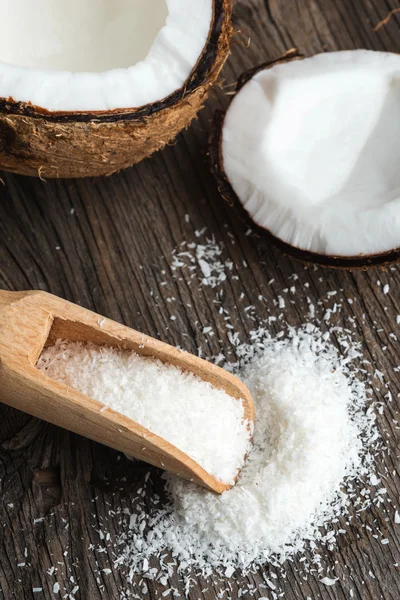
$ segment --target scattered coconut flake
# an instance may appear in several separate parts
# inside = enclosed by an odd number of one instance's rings
[[[335,584],[338,580],[338,578],[334,578],[324,577],[319,581],[325,585],[330,586],[335,585]]]
[[[202,285],[214,288],[220,285],[227,280],[227,276],[232,270],[234,265],[231,260],[222,258],[224,247],[223,242],[217,242],[213,236],[209,237],[205,235],[206,229],[196,232],[196,237],[199,238],[199,243],[183,243],[185,250],[178,252],[174,252],[170,267],[172,271],[179,269],[197,270],[201,273],[200,282]]]

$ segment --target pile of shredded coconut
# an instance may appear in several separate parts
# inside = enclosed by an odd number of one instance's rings
[[[159,570],[149,567],[151,557],[158,557],[161,570],[169,572],[176,563],[180,572],[188,574],[194,568],[206,577],[217,569],[229,577],[236,569],[246,571],[269,560],[279,564],[296,553],[315,548],[315,541],[333,545],[337,533],[334,529],[327,532],[322,529],[351,510],[361,510],[373,502],[367,493],[357,495],[356,488],[359,483],[373,482],[372,451],[379,444],[374,412],[367,409],[368,389],[352,372],[351,363],[360,353],[353,344],[345,356],[341,355],[325,335],[315,325],[308,325],[298,330],[290,329],[285,337],[272,338],[264,331],[254,333],[257,344],[241,348],[242,356],[252,359],[242,366],[239,373],[253,394],[256,412],[254,446],[234,488],[219,496],[172,476],[167,476],[167,488],[170,499],[168,506],[160,508],[158,502],[150,510],[139,500],[134,513],[127,515],[126,527],[121,531],[115,544],[116,564],[128,567],[130,575],[146,571],[148,578],[159,576]],[[176,562],[165,559],[171,555]]]
[[[116,348],[58,340],[55,344],[44,350],[36,366],[48,376],[77,390],[135,421],[168,441],[187,454],[212,475],[221,481],[232,484],[249,448],[249,428],[244,416],[243,403],[189,372],[183,372],[176,367],[157,360],[122,351]]]

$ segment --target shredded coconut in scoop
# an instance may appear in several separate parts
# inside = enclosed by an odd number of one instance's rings
[[[55,345],[44,349],[38,363],[38,368],[51,378],[75,389],[135,421],[168,441],[187,454],[212,475],[221,481],[232,484],[243,462],[249,446],[249,429],[244,417],[243,403],[189,372],[184,373],[176,367],[133,353],[128,353],[112,347],[100,346],[58,340]]]

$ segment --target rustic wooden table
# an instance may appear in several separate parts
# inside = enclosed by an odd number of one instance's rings
[[[377,421],[390,450],[379,466],[392,504],[367,511],[361,519],[374,530],[353,524],[325,560],[339,580],[334,587],[326,587],[313,575],[304,580],[295,561],[287,567],[287,578],[279,581],[288,599],[398,599],[400,595],[400,534],[393,517],[400,490],[397,467],[399,430],[394,421],[398,416],[399,377],[393,368],[400,364],[396,334],[396,317],[400,312],[398,268],[350,273],[308,268],[251,236],[219,197],[207,163],[207,138],[214,109],[226,105],[229,86],[243,70],[280,55],[293,46],[306,55],[324,51],[365,47],[380,50],[400,51],[400,14],[395,14],[376,31],[376,26],[396,5],[395,0],[237,0],[234,13],[235,28],[240,29],[224,72],[225,87],[215,91],[196,123],[173,144],[144,163],[112,177],[94,180],[44,181],[3,174],[0,189],[0,289],[44,289],[196,353],[199,347],[205,356],[217,355],[222,348],[234,354],[224,316],[215,302],[216,292],[244,342],[262,317],[283,312],[273,304],[277,294],[286,295],[285,320],[297,326],[307,318],[307,295],[319,309],[342,305],[330,320],[344,326],[352,316],[356,320],[355,337],[363,341],[365,356],[386,376],[393,398]],[[109,517],[109,508],[134,502],[135,492],[142,484],[147,467],[128,461],[111,450],[2,406],[0,410],[0,600],[65,598],[88,600],[124,598],[161,598],[165,586],[149,582],[147,595],[126,584],[121,570],[113,570],[111,550],[98,531],[105,519],[113,536],[118,532],[118,518]],[[188,268],[171,270],[173,252],[184,243],[198,242],[212,236],[223,249],[223,259],[232,259],[235,275],[215,289],[199,284],[198,274]],[[191,600],[238,597],[236,582],[230,582],[231,592],[218,596],[225,586],[198,581],[190,595]],[[271,569],[268,565],[258,574],[247,579],[247,585],[258,586]],[[376,398],[383,401],[387,390],[376,381]],[[389,543],[384,545],[372,535],[377,526]],[[297,274],[296,293],[282,291],[293,286],[293,274]],[[273,597],[264,587],[254,597]],[[159,472],[153,470],[152,485],[159,485]],[[174,577],[170,583],[182,592],[182,586]],[[205,325],[217,333],[211,336],[203,333]],[[243,308],[254,304],[250,319]],[[61,592],[52,592],[57,580]],[[100,551],[87,551],[91,544]]]

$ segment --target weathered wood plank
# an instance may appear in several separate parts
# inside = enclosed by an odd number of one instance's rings
[[[396,4],[391,0],[338,0],[334,3],[327,0],[241,0],[235,5],[235,25],[239,31],[224,73],[225,87],[216,90],[196,123],[163,152],[125,172],[107,179],[45,182],[4,174],[0,186],[0,289],[45,289],[195,353],[199,347],[206,357],[233,350],[213,289],[200,286],[189,270],[171,271],[172,253],[184,242],[199,242],[196,233],[206,227],[208,236],[224,244],[224,258],[233,260],[236,279],[230,278],[222,288],[221,302],[244,341],[257,323],[244,309],[253,304],[261,320],[269,313],[279,315],[273,299],[292,285],[291,274],[297,274],[296,293],[286,292],[285,320],[297,326],[306,319],[308,310],[307,295],[312,303],[332,307],[334,302],[343,304],[341,311],[331,317],[340,325],[348,325],[350,316],[355,318],[354,336],[364,341],[365,356],[371,361],[370,370],[377,368],[389,379],[393,399],[379,419],[379,427],[391,450],[380,466],[392,505],[372,509],[363,516],[365,524],[377,523],[390,543],[384,546],[367,529],[354,524],[326,560],[341,581],[329,589],[310,576],[305,582],[296,563],[288,565],[286,581],[279,579],[289,600],[310,598],[372,600],[397,600],[400,595],[400,539],[393,519],[400,492],[398,477],[399,432],[392,419],[398,419],[400,380],[392,368],[400,364],[398,342],[388,335],[396,329],[396,317],[400,312],[399,268],[367,273],[340,273],[307,268],[246,233],[246,229],[219,197],[207,163],[207,139],[213,111],[226,105],[231,85],[242,71],[295,47],[307,56],[319,51],[362,47],[400,51],[399,13],[375,33],[374,28]],[[112,557],[98,532],[106,520],[113,536],[118,530],[118,519],[109,517],[110,507],[131,506],[149,468],[138,463],[130,463],[115,452],[1,406],[0,451],[0,600],[65,597],[79,584],[75,599],[118,598],[127,585],[119,569],[107,574],[101,569],[112,568]],[[222,585],[198,581],[190,599],[215,599]],[[246,580],[257,587],[275,569],[267,565],[264,570]],[[151,583],[142,598],[159,598],[164,587]],[[158,472],[154,469],[148,487],[162,488]],[[218,332],[213,336],[203,336],[202,327],[210,325]],[[383,400],[386,390],[376,381],[376,398]],[[60,595],[52,593],[54,581],[60,583]],[[87,551],[91,543],[106,552]],[[257,596],[269,596],[268,591],[261,587]],[[237,584],[232,581],[232,598],[237,594]],[[390,294],[383,294],[383,285],[390,284]],[[58,569],[53,575],[46,573],[53,565]],[[32,593],[34,587],[43,588],[43,593]],[[337,289],[334,300],[326,294]],[[182,589],[176,578],[170,584]]]

